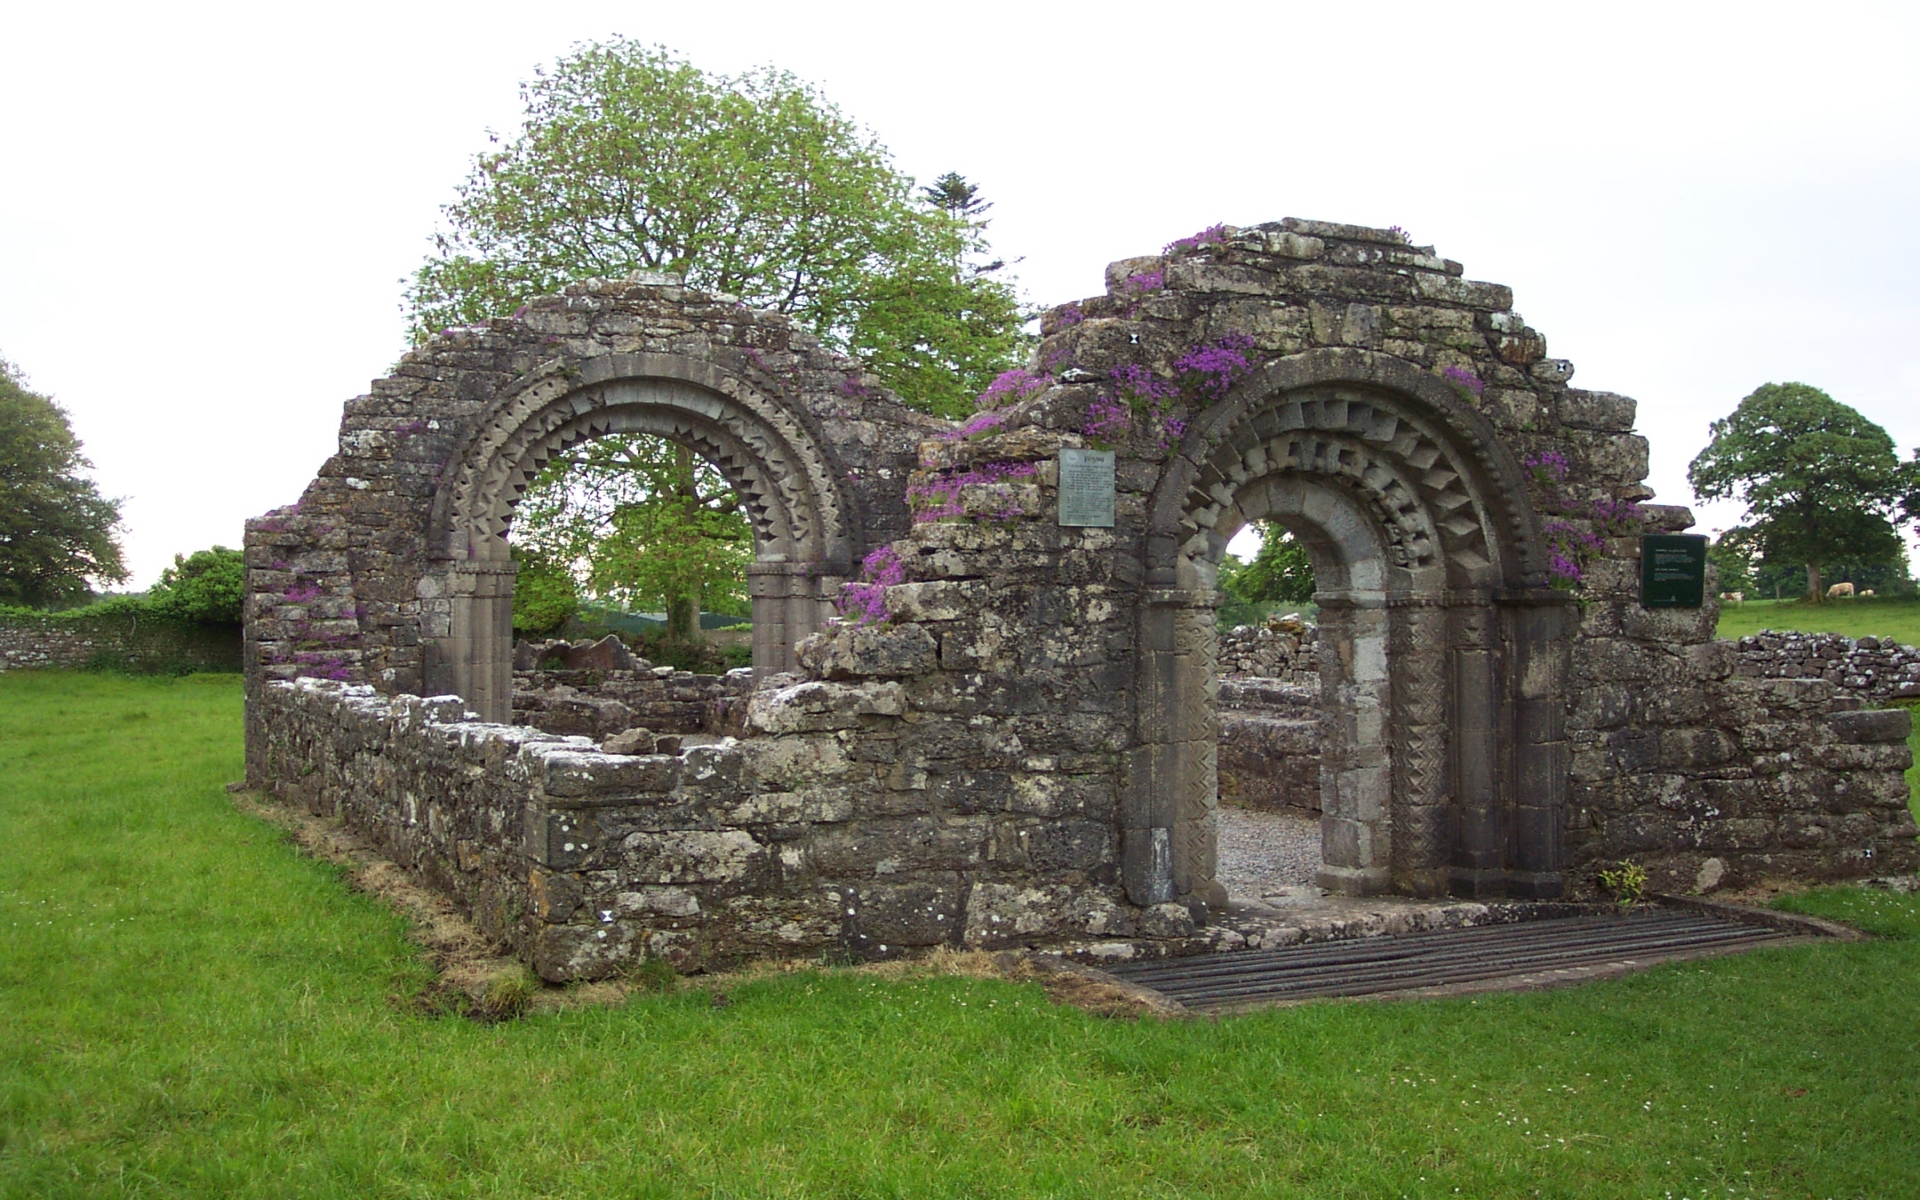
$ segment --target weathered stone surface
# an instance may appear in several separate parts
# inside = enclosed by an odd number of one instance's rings
[[[1899,718],[1843,708],[1920,692],[1920,660],[1880,639],[1713,644],[1714,610],[1651,613],[1638,605],[1639,533],[1690,527],[1687,509],[1647,503],[1647,448],[1626,397],[1566,388],[1573,371],[1512,308],[1512,296],[1393,230],[1292,220],[1250,229],[1212,228],[1112,268],[1106,293],[1051,310],[1021,394],[968,429],[910,412],[785,320],[659,279],[580,283],[511,317],[436,337],[346,409],[339,449],[296,504],[248,524],[248,777],[348,821],[453,897],[550,979],[590,978],[650,957],[692,967],[765,955],[897,955],[903,947],[1036,945],[1133,938],[1194,945],[1197,917],[1223,901],[1211,832],[1219,799],[1324,809],[1322,882],[1343,891],[1548,897],[1590,889],[1596,868],[1632,857],[1664,888],[1737,886],[1772,874],[1824,880],[1914,865]],[[507,645],[514,570],[505,537],[521,465],[583,436],[632,424],[666,429],[735,478],[755,531],[753,672],[700,677],[630,659],[618,643]],[[1319,621],[1218,631],[1213,586],[1229,537],[1253,521],[1277,521],[1315,548]],[[1059,527],[1057,453],[1094,443],[1116,453],[1113,528]],[[821,630],[861,570],[881,588],[885,619]]]

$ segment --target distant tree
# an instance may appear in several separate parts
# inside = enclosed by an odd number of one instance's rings
[[[752,534],[736,495],[718,471],[683,447],[657,438],[637,437],[591,441],[552,461],[533,482],[518,507],[512,535],[517,551],[545,568],[570,570],[584,564],[585,586],[596,596],[627,607],[665,612],[669,641],[699,640],[698,612],[746,613],[745,568],[752,557]]]
[[[90,596],[93,582],[122,582],[128,577],[113,531],[119,521],[119,502],[101,497],[94,483],[80,474],[90,468],[64,410],[49,397],[30,391],[18,367],[0,358],[0,603],[40,607],[64,605]]]
[[[512,547],[512,555],[520,570],[515,582],[512,611],[512,628],[517,635],[537,638],[550,636],[559,631],[579,609],[578,582],[566,564],[556,562],[537,552],[517,544]]]
[[[622,277],[643,269],[683,272],[691,286],[740,296],[748,305],[787,313],[830,345],[858,355],[910,404],[951,417],[967,413],[972,397],[1025,353],[1024,313],[1009,282],[964,265],[984,245],[977,188],[950,174],[919,195],[880,145],[810,86],[786,72],[767,67],[735,76],[708,75],[662,48],[616,40],[580,46],[522,87],[523,124],[517,135],[480,156],[445,216],[435,253],[413,275],[406,299],[414,337],[508,313],[529,299],[586,277]]]
[[[1723,534],[1711,541],[1707,552],[1708,560],[1715,566],[1718,576],[1718,588],[1724,592],[1756,592],[1753,555],[1740,538]]]
[[[1263,539],[1253,559],[1244,563],[1230,554],[1222,564],[1218,581],[1223,603],[1218,623],[1224,628],[1256,621],[1264,610],[1274,604],[1301,604],[1310,601],[1316,586],[1306,548],[1282,528],[1272,522],[1258,522]]]
[[[244,596],[244,557],[241,551],[217,546],[185,556],[176,554],[173,565],[163,570],[158,582],[148,593],[148,600],[156,612],[176,620],[205,624],[237,624],[241,622]]]
[[[1689,478],[1696,495],[1707,500],[1735,498],[1747,504],[1747,521],[1728,534],[1730,539],[1767,563],[1805,563],[1807,595],[1816,602],[1824,598],[1822,567],[1838,561],[1885,564],[1899,561],[1905,551],[1895,524],[1914,515],[1901,507],[1914,491],[1916,466],[1901,463],[1885,429],[1809,384],[1765,384],[1744,399],[1732,415],[1711,425],[1712,441],[1690,465]]]

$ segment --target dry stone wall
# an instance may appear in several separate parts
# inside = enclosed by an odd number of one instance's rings
[[[1764,631],[1740,639],[1737,673],[1751,678],[1821,679],[1833,685],[1839,695],[1874,703],[1920,698],[1920,650],[1886,638],[1868,636],[1855,639],[1836,634]]]
[[[240,630],[232,626],[220,627],[185,626],[121,614],[110,616],[0,616],[0,672],[18,669],[108,670],[136,673],[238,672],[242,667]]]

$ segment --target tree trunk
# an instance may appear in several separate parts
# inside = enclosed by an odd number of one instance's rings
[[[1808,599],[1817,604],[1824,601],[1824,590],[1818,564],[1808,564],[1807,568],[1809,585]]]
[[[699,595],[686,592],[670,592],[664,597],[667,617],[666,636],[669,641],[693,643],[703,639],[699,621]],[[699,500],[692,451],[677,443],[674,447],[674,484],[676,501],[690,510]]]

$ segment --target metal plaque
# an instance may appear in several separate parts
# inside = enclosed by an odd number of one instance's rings
[[[1704,603],[1707,537],[1700,535],[1649,534],[1642,538],[1642,577],[1641,603],[1648,608],[1700,608]]]
[[[1059,452],[1058,467],[1059,526],[1112,528],[1115,524],[1115,453],[1109,450],[1063,449]]]

